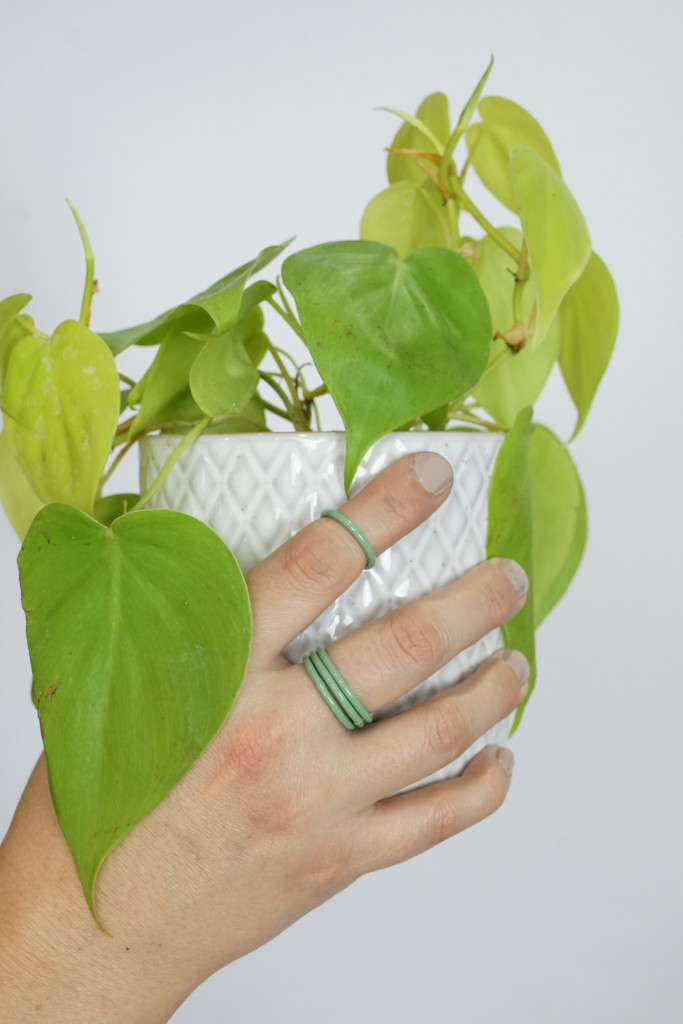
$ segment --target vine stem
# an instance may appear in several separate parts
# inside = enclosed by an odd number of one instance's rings
[[[466,194],[458,177],[448,178],[449,187],[463,207],[477,222],[494,241],[519,265],[523,254],[498,230],[490,222]]]
[[[173,450],[164,464],[160,472],[150,487],[134,506],[129,510],[132,512],[140,510],[147,504],[162,485],[170,472],[184,452],[201,434],[211,422],[212,416],[205,416],[186,434]]]
[[[84,225],[76,209],[68,198],[66,201],[75,219],[84,249],[86,266],[86,277],[79,321],[84,326],[89,327],[92,298],[94,290],[94,257],[88,236]]]

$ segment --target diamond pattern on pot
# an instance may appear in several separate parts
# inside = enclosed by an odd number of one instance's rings
[[[279,434],[203,435],[180,459],[150,503],[150,507],[171,508],[196,516],[214,529],[231,548],[244,573],[329,507],[338,508],[345,500],[343,485],[344,439],[343,433]],[[406,432],[391,434],[376,443],[363,460],[352,487],[352,494],[404,453],[433,450],[446,457],[454,468],[454,485],[447,499],[435,514],[378,558],[375,568],[365,573],[284,651],[292,661],[298,661],[319,645],[326,646],[355,628],[456,579],[485,557],[488,485],[502,435],[455,432]],[[466,677],[502,644],[500,630],[494,630],[376,717],[382,717],[406,709]],[[180,439],[163,434],[141,442],[141,488],[145,492]],[[490,743],[505,744],[512,716],[488,732],[456,762],[425,780],[430,782],[457,774],[478,750]]]

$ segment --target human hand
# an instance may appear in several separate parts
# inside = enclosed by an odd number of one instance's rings
[[[518,652],[497,653],[461,685],[417,707],[353,733],[345,732],[319,695],[304,668],[287,662],[280,651],[354,581],[366,563],[358,543],[338,524],[328,518],[310,525],[247,575],[254,616],[252,654],[236,703],[218,735],[171,794],[116,847],[101,868],[96,890],[97,912],[112,936],[101,934],[88,912],[71,858],[52,810],[43,758],[35,769],[0,854],[0,949],[13,974],[3,993],[12,1020],[164,1022],[190,992],[215,970],[258,946],[365,873],[404,860],[482,819],[501,805],[510,783],[510,752],[488,747],[474,758],[462,776],[408,793],[397,792],[446,765],[519,704],[526,692],[526,663]],[[492,559],[454,583],[344,637],[329,648],[331,656],[349,685],[372,712],[383,708],[518,611],[524,601],[526,578],[515,563]],[[424,520],[447,496],[451,478],[447,464],[438,455],[406,456],[383,472],[342,509],[380,553]]]

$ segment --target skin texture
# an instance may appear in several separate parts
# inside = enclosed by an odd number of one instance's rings
[[[478,754],[461,777],[398,795],[397,791],[449,763],[522,700],[526,691],[524,658],[516,652],[498,652],[463,684],[420,706],[351,734],[344,730],[321,699],[302,665],[291,665],[279,651],[349,586],[365,566],[365,556],[350,534],[330,518],[313,523],[254,569],[247,578],[254,614],[254,636],[248,669],[234,708],[217,737],[168,797],[119,844],[102,866],[96,887],[96,905],[109,936],[98,930],[85,905],[73,863],[51,807],[44,757],[37,762],[0,853],[0,1021],[162,1023],[208,975],[263,943],[364,874],[411,857],[483,819],[500,807],[510,784],[511,754],[491,746]],[[402,694],[482,636],[514,615],[525,602],[525,576],[516,564],[495,559],[476,567],[464,578],[348,635],[329,649],[334,662],[368,709],[374,712]],[[451,470],[439,455],[420,455],[400,459],[342,508],[380,553],[438,509],[451,487]]]

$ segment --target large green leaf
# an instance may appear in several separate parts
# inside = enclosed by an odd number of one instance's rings
[[[192,366],[190,373],[190,386],[193,397],[204,413],[213,417],[241,412],[255,393],[260,379],[257,369],[247,353],[244,343],[233,330],[208,341]]]
[[[577,410],[577,422],[572,437],[576,436],[584,423],[598,386],[609,362],[616,339],[619,317],[619,304],[613,280],[603,261],[593,252],[583,273],[569,291],[561,304],[558,316],[561,326],[562,337],[559,361],[563,376]]]
[[[182,331],[206,336],[224,334],[233,326],[239,315],[243,294],[247,280],[279,256],[290,243],[290,239],[281,245],[268,247],[260,252],[256,258],[243,265],[186,302],[141,325],[116,332],[105,333],[101,335],[113,353],[117,354],[132,344],[157,344],[167,336],[171,326],[174,334]]]
[[[404,258],[418,249],[432,247],[451,247],[452,241],[447,219],[439,193],[433,183],[423,178],[422,184],[412,181],[400,181],[393,184],[373,198],[364,211],[360,233],[362,239],[385,243],[396,249],[400,257]]]
[[[513,148],[520,144],[529,146],[559,174],[560,168],[549,141],[540,125],[524,108],[509,100],[500,97],[486,96],[479,104],[479,112],[483,121],[470,125],[466,133],[466,140],[471,162],[477,174],[489,191],[513,212],[517,213],[517,203],[511,174],[510,157]]]
[[[517,710],[511,731],[511,735],[518,726],[535,683],[536,671],[534,632],[534,600],[535,568],[533,563],[532,518],[532,502],[528,462],[532,409],[521,410],[513,427],[507,435],[498,453],[489,489],[486,550],[487,558],[504,557],[513,559],[525,569],[529,579],[529,592],[524,607],[501,628],[504,642],[508,648],[520,650],[526,657],[530,666],[529,692]]]
[[[511,257],[487,235],[478,244],[478,257],[475,271],[486,296],[491,311],[494,336],[489,361],[490,367],[473,393],[480,405],[502,426],[510,429],[522,408],[534,404],[544,385],[559,354],[560,334],[554,321],[542,344],[534,350],[529,343],[514,355],[503,338],[495,338],[496,332],[504,333],[514,326],[513,300],[515,264]],[[529,324],[536,299],[535,279],[532,272],[523,292],[522,309],[525,323]],[[517,228],[500,228],[501,234],[521,249],[522,236]]]
[[[591,240],[586,223],[576,201],[558,173],[529,146],[521,145],[514,148],[511,155],[511,166],[514,186],[524,236],[528,249],[536,286],[537,315],[532,345],[536,348],[542,341],[564,296],[584,271],[591,253]]]
[[[34,680],[33,696],[41,722],[55,811],[74,858],[91,911],[96,875],[105,856],[131,828],[166,796],[217,732],[230,709],[242,679],[249,651],[251,619],[246,586],[233,555],[215,533],[198,521],[181,513],[159,510],[133,512],[115,521],[110,530],[71,507],[52,504],[40,512],[28,534],[20,558],[22,594]]]
[[[63,501],[90,513],[100,477],[109,453],[119,413],[119,380],[113,356],[102,340],[86,327],[74,321],[66,321],[57,327],[49,342],[34,336],[25,337],[14,346],[8,363],[3,396],[7,439],[18,462],[36,495],[45,503]]]
[[[34,517],[43,505],[33,491],[25,475],[17,463],[4,432],[0,436],[0,499],[9,521],[21,541],[24,537]]]
[[[31,333],[33,322],[32,318],[25,316],[23,320],[17,319],[18,315],[31,299],[30,295],[22,293],[10,296],[0,302],[0,393],[2,389],[5,374],[10,355],[17,342]]]
[[[443,93],[437,92],[426,97],[419,106],[416,117],[408,119],[408,115],[398,111],[391,111],[406,119],[394,138],[391,149],[413,149],[441,153],[450,134],[450,127],[448,101]],[[410,181],[421,184],[426,180],[424,173],[409,156],[389,152],[387,158],[387,174],[389,182]],[[426,132],[419,125],[424,125]],[[439,143],[438,149],[434,144]]]
[[[534,582],[533,605],[535,626],[537,627],[563,595],[579,565],[585,547],[587,532],[587,518],[585,498],[580,479],[567,449],[549,429],[534,424],[529,443],[528,466],[530,484],[533,522],[533,552]]]
[[[491,331],[488,304],[474,273],[465,259],[446,249],[422,249],[402,261],[392,249],[374,242],[332,242],[289,256],[283,267],[283,280],[295,298],[307,344],[321,376],[328,387],[347,429],[345,480],[347,490],[364,453],[380,436],[463,395],[475,384],[487,362]]]

